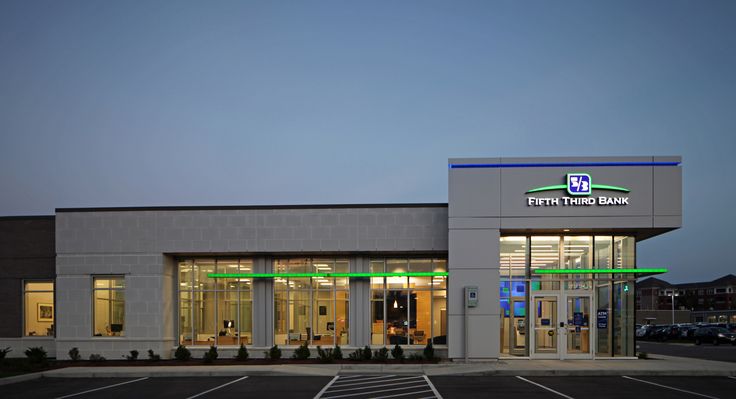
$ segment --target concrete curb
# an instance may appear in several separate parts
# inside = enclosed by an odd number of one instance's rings
[[[0,386],[20,382],[28,381],[36,379],[43,377],[43,372],[38,372],[34,373],[31,373],[14,376],[0,378]]]

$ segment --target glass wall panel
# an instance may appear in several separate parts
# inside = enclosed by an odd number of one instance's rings
[[[516,355],[523,356],[528,355],[526,348],[527,325],[526,304],[527,297],[526,266],[527,238],[523,236],[515,237],[501,237],[500,242],[500,285],[499,290],[501,314],[500,337],[500,343],[501,353],[505,355]]]
[[[54,336],[55,329],[54,324],[55,313],[54,306],[54,285],[53,281],[25,282],[24,287],[24,336]]]
[[[332,346],[338,344],[347,345],[349,326],[348,312],[349,308],[349,278],[320,277],[274,278],[275,305],[277,317],[275,319],[275,343],[283,345],[300,345],[304,343],[325,346]],[[274,273],[345,273],[349,271],[349,261],[345,259],[324,259],[295,258],[274,260]]]
[[[207,277],[211,273],[225,273],[232,274],[252,272],[252,260],[246,259],[191,259],[178,262],[179,312],[179,342],[184,345],[198,345],[207,346],[212,345],[235,346],[249,343],[252,332],[251,279],[231,277],[218,279]]]
[[[371,345],[426,345],[432,338],[435,344],[446,345],[446,298],[447,276],[436,276],[432,277],[371,277]],[[385,260],[372,260],[370,266],[372,272],[443,272],[447,270],[446,259],[387,259]]]
[[[591,255],[593,251],[592,244],[593,244],[592,237],[588,236],[563,236],[563,269],[573,269],[575,270],[592,268],[592,259]],[[586,274],[571,274],[566,276],[565,289],[574,290],[587,290],[592,288],[592,275]]]
[[[125,280],[123,276],[111,276],[109,277],[95,277],[93,280],[93,336],[124,336],[125,302]]]
[[[533,271],[539,269],[560,269],[560,236],[531,236],[531,259],[530,263],[532,274],[531,274],[538,283],[541,290],[558,290],[560,286],[558,281],[559,277],[555,277],[555,275],[545,275],[538,277],[533,274]]]

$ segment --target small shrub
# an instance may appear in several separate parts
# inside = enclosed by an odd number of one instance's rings
[[[160,355],[156,354],[152,349],[150,349],[146,352],[148,352],[148,360],[151,361],[157,361],[161,360],[161,359]]]
[[[430,361],[435,361],[436,359],[434,349],[431,340],[429,340],[423,351],[423,356],[425,360]]]
[[[30,363],[35,364],[42,364],[46,363],[47,359],[47,352],[41,347],[30,347],[24,352],[28,359]]]
[[[8,353],[12,351],[13,350],[9,348],[11,347],[7,347],[4,349],[0,350],[0,360],[4,359]]]
[[[334,352],[332,348],[322,349],[321,346],[317,346],[317,350],[318,358],[322,363],[331,363],[334,359]]]
[[[373,353],[373,357],[376,361],[385,362],[388,360],[389,356],[389,351],[386,347],[382,347],[382,348],[378,350]]]
[[[107,359],[103,356],[99,354],[92,354],[89,356],[89,360],[92,362],[101,362],[106,360]]]
[[[81,356],[78,348],[76,347],[72,347],[68,352],[69,358],[73,361],[77,361],[81,360]]]
[[[191,359],[192,355],[191,356],[191,351],[183,345],[179,345],[176,350],[174,355],[175,359],[176,359],[180,361],[187,361]]]
[[[241,343],[236,356],[236,360],[240,361],[244,361],[248,359],[249,358],[249,354],[247,349],[244,344]]]
[[[391,350],[391,354],[394,359],[404,362],[405,358],[404,352],[400,345],[396,344],[394,348]]]
[[[359,348],[355,351],[349,355],[349,359],[355,361],[367,361],[371,360],[372,354],[372,352],[369,346],[365,346],[363,349]]]
[[[338,345],[337,347],[336,345],[332,352],[333,358],[335,360],[341,360],[343,359],[343,355],[340,346]]]
[[[310,355],[311,355],[310,351],[306,342],[305,342],[297,348],[294,352],[292,356],[292,359],[304,360],[309,359]]]
[[[130,361],[134,361],[138,359],[139,352],[136,350],[132,350],[131,349],[130,354],[125,356],[126,360]]]
[[[278,360],[282,357],[282,352],[280,348],[278,348],[278,345],[274,345],[274,346],[269,349],[269,350],[264,352],[265,358],[271,360]]]
[[[639,359],[648,359],[649,357],[647,352],[639,352],[637,355]]]
[[[218,358],[218,354],[216,346],[212,345],[207,352],[204,353],[203,359],[205,363],[211,363]]]
[[[408,360],[413,361],[420,361],[424,360],[423,354],[413,353],[409,355]]]

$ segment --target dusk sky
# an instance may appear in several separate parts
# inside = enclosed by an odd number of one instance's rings
[[[667,267],[672,271],[661,278],[672,282],[707,281],[736,271],[736,263],[726,250],[734,244],[736,183],[736,1],[247,1],[0,1],[0,216],[50,214],[61,207],[447,202],[447,158],[460,157],[682,155],[684,176],[683,228],[638,244],[638,267]]]

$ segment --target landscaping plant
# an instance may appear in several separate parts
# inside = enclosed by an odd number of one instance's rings
[[[157,361],[161,360],[161,359],[160,355],[153,353],[155,352],[151,349],[150,349],[146,352],[148,352],[148,360],[151,361]]]
[[[400,345],[396,344],[394,348],[391,350],[391,354],[394,359],[404,362],[405,358],[404,352]]]
[[[249,354],[247,349],[244,344],[241,343],[236,356],[236,360],[240,361],[244,361],[248,359],[249,358]]]
[[[131,350],[130,353],[130,355],[126,355],[125,358],[129,361],[133,361],[137,360],[139,353],[137,350]]]
[[[180,361],[186,361],[191,359],[192,355],[191,356],[191,351],[183,345],[179,345],[176,350],[174,355],[175,359],[176,359]]]
[[[68,352],[68,354],[71,360],[73,361],[77,361],[81,360],[81,356],[77,347],[72,347]]]
[[[205,363],[211,363],[218,358],[218,354],[216,346],[212,345],[207,352],[204,353],[203,359]]]
[[[278,348],[278,345],[274,345],[274,346],[269,349],[269,350],[264,352],[265,358],[267,359],[274,360],[278,360],[282,357],[282,352],[280,348]]]
[[[292,359],[304,360],[309,359],[310,355],[311,355],[310,351],[306,342],[305,342],[297,348],[294,352],[292,356]]]

